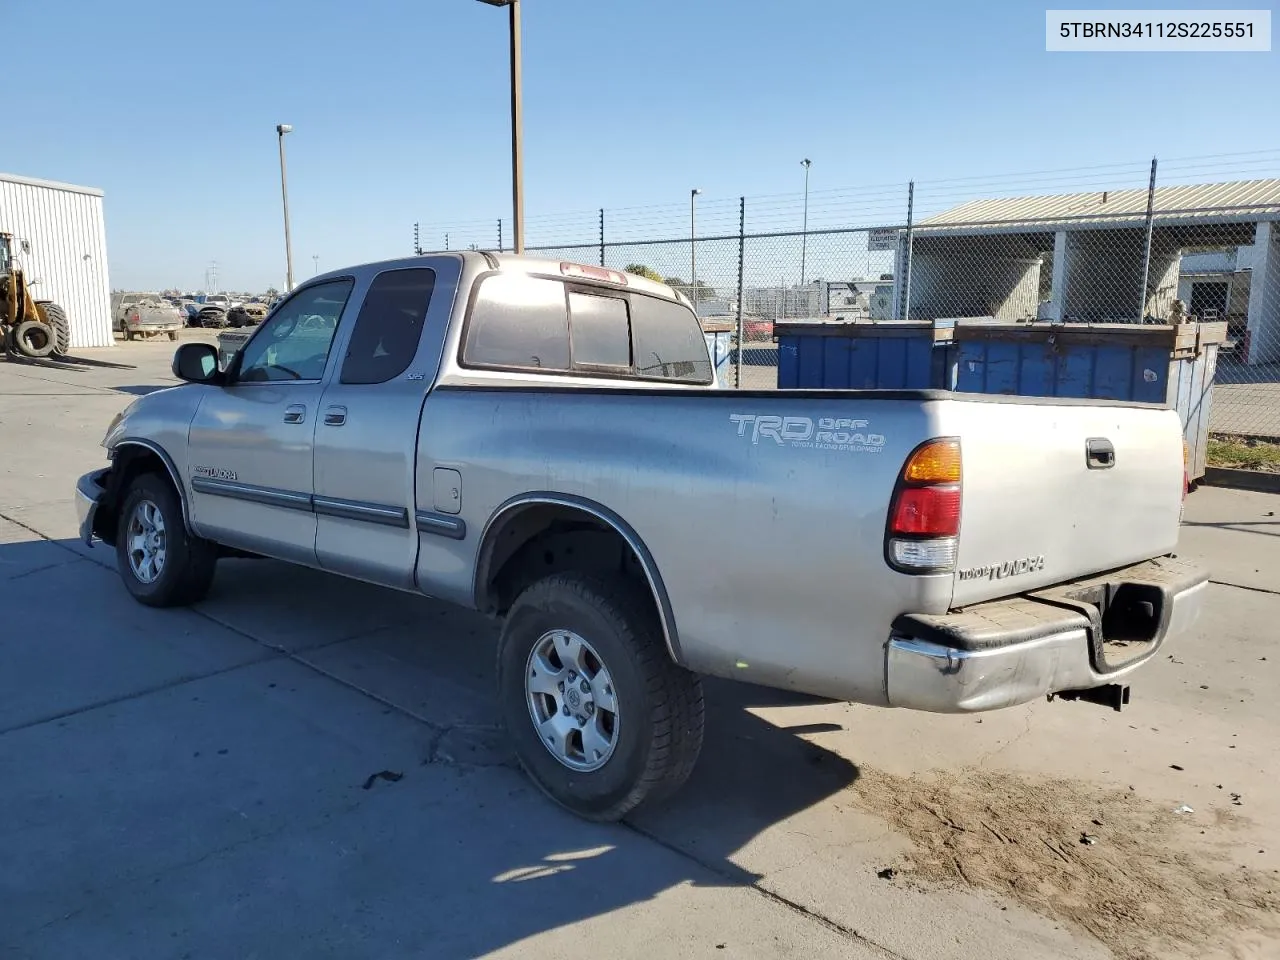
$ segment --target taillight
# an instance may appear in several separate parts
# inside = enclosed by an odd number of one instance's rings
[[[956,438],[943,438],[929,441],[917,448],[908,458],[902,469],[889,510],[886,534],[886,557],[893,568],[912,573],[941,572],[952,569],[956,558],[962,499],[960,442]]]
[[[938,537],[958,535],[960,511],[960,488],[956,486],[928,486],[916,488],[907,487],[901,490],[895,500],[895,507],[890,530],[891,534],[900,535]]]
[[[134,313],[131,317],[130,320],[131,325],[138,325],[140,322],[140,316],[138,313]]]

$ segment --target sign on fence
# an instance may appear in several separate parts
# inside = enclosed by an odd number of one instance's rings
[[[899,228],[876,228],[868,231],[868,252],[883,251],[892,251],[897,249]]]

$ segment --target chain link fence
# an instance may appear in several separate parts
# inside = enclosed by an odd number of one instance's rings
[[[573,214],[530,222],[530,233],[576,237],[572,242],[535,242],[526,248],[531,253],[640,273],[666,282],[693,300],[710,339],[723,345],[722,380],[726,386],[760,390],[778,386],[777,323],[804,321],[826,324],[964,320],[1016,324],[1035,321],[1092,325],[1177,323],[1186,319],[1221,324],[1210,429],[1216,433],[1280,438],[1280,178],[1160,185],[1154,163],[1050,177],[1026,174],[1022,180],[895,186],[805,196],[801,230],[794,197],[724,200]],[[1172,180],[1194,179],[1201,168],[1174,162]],[[1260,161],[1280,167],[1280,158],[1241,159],[1240,171],[1256,172]],[[503,246],[501,220],[484,228]],[[1043,193],[1045,183],[1078,188],[1073,192]],[[470,245],[493,249],[492,239]]]

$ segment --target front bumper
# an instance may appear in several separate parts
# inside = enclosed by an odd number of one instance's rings
[[[891,706],[935,712],[958,713],[991,710],[1016,705],[1053,693],[1086,689],[1117,682],[1155,655],[1168,637],[1187,631],[1198,618],[1207,586],[1208,572],[1188,561],[1166,556],[1125,569],[1021,596],[979,605],[940,617],[906,616],[897,619],[886,652],[887,697]],[[1120,596],[1151,611],[1145,629],[1106,610]]]
[[[79,535],[81,540],[91,547],[94,539],[94,525],[97,509],[105,493],[105,479],[109,468],[103,468],[81,476],[77,482],[75,499],[77,514],[79,521]]]

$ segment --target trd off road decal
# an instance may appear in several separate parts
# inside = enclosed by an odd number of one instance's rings
[[[748,437],[754,446],[764,441],[793,447],[861,453],[880,453],[886,442],[886,436],[869,431],[870,422],[862,419],[840,418],[811,418],[807,417],[745,414],[730,414],[729,419],[737,427],[737,437]]]

